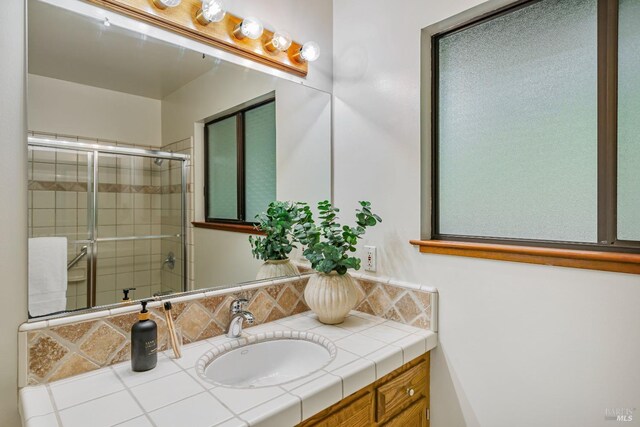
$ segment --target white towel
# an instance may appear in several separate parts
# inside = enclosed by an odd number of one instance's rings
[[[29,315],[38,316],[66,310],[67,270],[67,237],[40,237],[29,239]]]

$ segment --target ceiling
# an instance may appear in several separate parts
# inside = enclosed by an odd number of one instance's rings
[[[39,1],[29,0],[28,62],[29,73],[48,77],[156,99],[162,99],[179,88],[215,67],[221,64],[210,57],[203,58],[202,54],[111,25],[107,27],[102,22]]]

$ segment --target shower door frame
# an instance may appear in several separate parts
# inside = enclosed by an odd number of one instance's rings
[[[90,249],[87,254],[87,260],[91,277],[87,281],[87,308],[96,307],[97,264],[98,259],[97,246],[99,242],[140,240],[179,237],[175,235],[155,235],[99,238],[97,231],[97,203],[99,179],[98,174],[100,153],[109,154],[145,157],[181,161],[181,230],[180,235],[182,243],[182,291],[187,291],[187,267],[186,214],[187,167],[189,167],[190,155],[165,151],[126,147],[120,147],[60,140],[29,136],[28,141],[29,146],[88,152],[88,160],[91,164],[92,181],[88,188],[91,192],[91,197],[87,197],[88,203],[87,209],[91,212],[87,225],[89,234],[88,241],[90,245]]]

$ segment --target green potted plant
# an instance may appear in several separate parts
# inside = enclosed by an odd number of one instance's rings
[[[353,279],[348,273],[349,268],[359,270],[361,262],[360,258],[353,256],[358,240],[362,238],[367,228],[373,226],[382,221],[380,217],[372,212],[370,201],[360,201],[360,209],[356,209],[356,227],[342,225],[337,222],[339,209],[333,207],[329,201],[322,201],[318,205],[320,224],[316,225],[308,205],[304,207],[292,229],[297,241],[306,246],[303,254],[316,272],[310,278],[304,292],[305,299],[310,308],[317,314],[320,321],[327,324],[335,324],[343,322],[346,315],[356,304],[358,296]]]
[[[293,225],[298,221],[300,216],[305,214],[304,208],[305,204],[299,202],[275,201],[270,203],[266,211],[255,216],[258,222],[257,229],[264,232],[264,236],[259,237],[249,236],[253,257],[264,261],[258,272],[256,280],[285,276],[298,275],[299,271],[295,265],[291,263],[288,257],[290,253],[295,247],[292,232]]]

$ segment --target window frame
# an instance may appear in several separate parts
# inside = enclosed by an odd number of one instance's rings
[[[245,138],[245,114],[249,111],[271,103],[276,104],[275,91],[224,111],[208,119],[204,124],[204,214],[205,224],[220,224],[220,227],[202,227],[206,228],[217,228],[229,231],[248,232],[253,232],[256,222],[246,220],[246,197]],[[238,219],[222,218],[216,218],[209,215],[209,197],[210,183],[209,176],[210,172],[209,157],[209,126],[218,122],[231,118],[236,116],[236,151],[237,155],[236,178],[237,204],[236,211]]]
[[[439,232],[439,207],[438,180],[439,174],[438,155],[439,57],[438,43],[442,37],[461,31],[504,15],[543,0],[521,0],[431,35],[431,133],[430,137],[431,151],[431,241],[476,243],[491,245],[495,247],[504,245],[517,247],[521,249],[525,247],[607,252],[640,253],[640,241],[617,240],[617,127],[618,11],[618,0],[597,0],[597,134],[598,202],[597,243],[593,243],[472,236],[444,234]],[[412,241],[414,245],[421,241]]]

